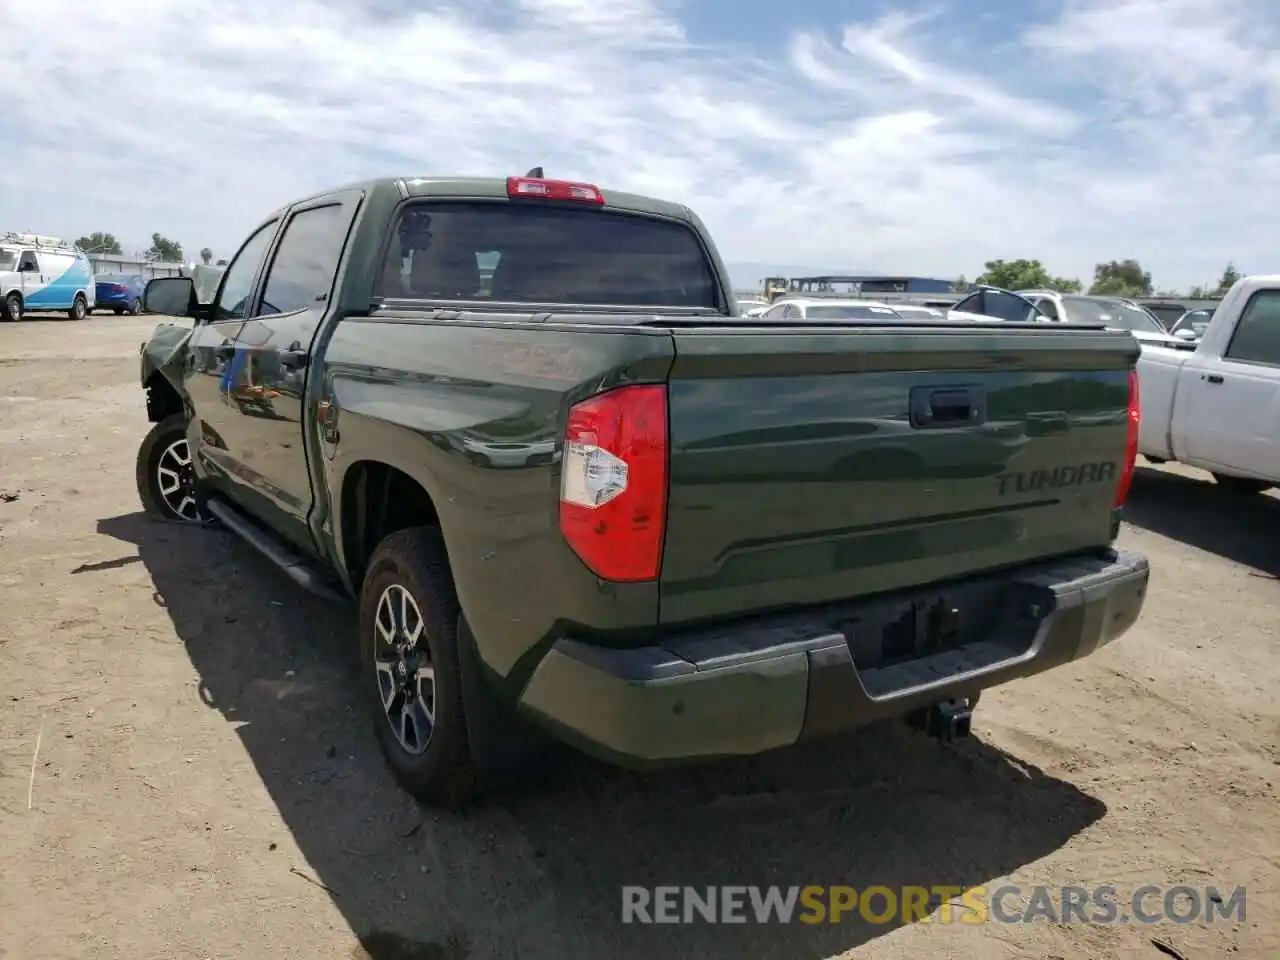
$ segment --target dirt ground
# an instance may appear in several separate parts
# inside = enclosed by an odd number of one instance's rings
[[[94,317],[80,324],[45,318],[0,326],[0,956],[8,960],[267,958],[546,958],[815,960],[819,958],[1259,958],[1280,955],[1280,499],[1231,500],[1193,471],[1141,469],[1121,541],[1152,558],[1152,590],[1141,622],[1115,645],[1080,663],[988,692],[975,716],[975,737],[954,747],[906,738],[888,726],[771,756],[643,776],[570,761],[527,790],[501,795],[462,818],[422,810],[392,784],[356,703],[352,616],[301,593],[230,534],[150,523],[140,515],[133,479],[135,449],[146,428],[136,354],[154,319]],[[1029,924],[623,926],[622,884],[993,885],[1001,883],[1247,887],[1246,922],[1139,925]]]

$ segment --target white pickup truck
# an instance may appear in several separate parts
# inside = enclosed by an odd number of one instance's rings
[[[1217,308],[1193,352],[1145,345],[1138,365],[1141,394],[1140,452],[1151,462],[1176,461],[1210,471],[1219,485],[1244,493],[1255,493],[1280,484],[1280,275],[1245,277],[1233,285]]]

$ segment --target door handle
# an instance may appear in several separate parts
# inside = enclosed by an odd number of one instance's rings
[[[1220,374],[1207,374],[1202,376],[1203,379],[1212,384],[1220,384],[1224,383],[1224,377]]]
[[[985,423],[987,410],[985,390],[980,386],[957,386],[953,387],[917,387],[910,391],[910,421],[912,426],[918,428],[944,428],[979,425]]]

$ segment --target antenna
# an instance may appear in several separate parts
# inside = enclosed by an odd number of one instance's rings
[[[528,178],[544,179],[543,166],[536,166],[529,170],[524,176]]]

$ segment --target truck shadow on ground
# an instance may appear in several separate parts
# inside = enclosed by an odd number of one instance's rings
[[[282,874],[281,883],[323,886],[352,928],[351,957],[375,960],[461,960],[465,957],[581,957],[818,958],[838,954],[896,928],[899,918],[873,924],[854,914],[837,924],[635,926],[621,923],[623,885],[795,885],[972,886],[1005,875],[1054,851],[1105,813],[1103,803],[975,738],[949,748],[883,727],[776,754],[645,775],[613,770],[581,758],[560,761],[538,782],[493,796],[464,816],[421,809],[390,781],[357,701],[354,613],[306,596],[229,533],[160,524],[135,514],[99,521],[99,532],[135,546],[201,680],[201,699],[238,726],[237,733],[307,861]]]
[[[1266,494],[1242,495],[1226,491],[1207,478],[1203,480],[1139,464],[1124,511],[1124,520],[1130,524],[1250,567],[1272,578],[1280,578],[1280,542],[1275,532],[1280,526],[1280,499]]]

